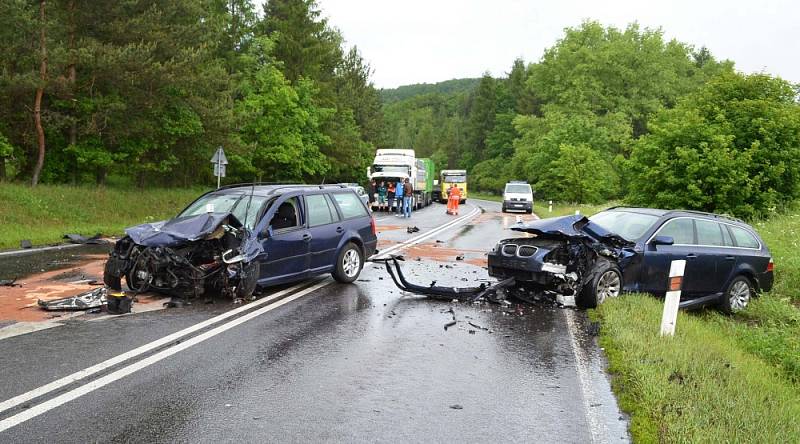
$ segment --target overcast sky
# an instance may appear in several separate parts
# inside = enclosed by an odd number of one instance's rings
[[[565,28],[579,25],[585,19],[595,19],[606,25],[621,27],[635,21],[644,27],[662,27],[666,36],[697,46],[706,45],[717,58],[734,60],[737,70],[749,73],[763,70],[800,84],[800,0],[729,0],[725,1],[679,0],[652,2],[645,0],[596,1],[560,0],[539,1],[528,0],[317,0],[333,26],[339,27],[349,45],[356,45],[375,71],[373,79],[377,87],[389,88],[412,83],[431,83],[454,78],[477,77],[487,70],[497,77],[507,72],[515,58],[522,57],[528,62],[539,60],[545,48],[552,46]]]

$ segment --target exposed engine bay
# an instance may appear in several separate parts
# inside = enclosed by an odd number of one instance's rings
[[[607,232],[583,216],[568,216],[559,218],[540,220],[515,226],[512,230],[523,232],[534,236],[501,240],[488,255],[489,275],[499,279],[515,278],[517,285],[525,287],[535,293],[569,296],[574,296],[578,305],[594,307],[605,295],[597,294],[601,287],[611,285],[614,297],[621,289],[621,272],[625,259],[633,255],[625,249],[633,244],[612,233]],[[605,274],[610,274],[603,279],[611,279],[611,283],[599,282],[599,278]]]
[[[210,291],[214,291],[231,298],[246,298],[253,294],[258,280],[258,264],[253,260],[256,253],[248,241],[250,233],[231,213],[207,213],[158,223],[137,225],[126,230],[127,235],[116,243],[105,266],[104,279],[106,286],[116,290],[121,290],[121,277],[125,278],[128,287],[137,294],[150,290],[184,298],[198,297]]]

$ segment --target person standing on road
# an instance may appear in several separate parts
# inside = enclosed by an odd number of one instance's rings
[[[387,190],[388,199],[387,202],[387,212],[392,211],[393,206],[394,202],[395,196],[396,191],[394,182],[389,182]]]
[[[387,192],[387,188],[385,182],[381,181],[377,188],[378,200],[378,211],[380,211],[386,206]]]
[[[368,198],[370,209],[371,209],[376,200],[375,196],[376,190],[376,181],[373,179],[369,181],[367,193],[368,191]]]
[[[410,218],[411,214],[411,205],[413,193],[413,188],[409,180],[410,179],[405,179],[405,183],[403,188],[404,204],[405,214],[405,218]]]
[[[403,179],[399,179],[395,187],[396,192],[395,193],[397,208],[396,216],[400,218],[403,214],[403,206],[404,190]]]

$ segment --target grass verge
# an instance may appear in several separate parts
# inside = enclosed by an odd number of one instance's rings
[[[199,189],[168,189],[126,190],[82,186],[40,185],[35,188],[17,184],[0,184],[0,249],[18,248],[21,240],[29,239],[36,245],[59,242],[66,233],[117,235],[126,227],[150,221],[162,220],[174,216],[205,190]]]
[[[740,341],[715,322],[691,313],[679,313],[675,338],[661,338],[658,334],[663,303],[647,295],[626,295],[602,305],[597,312],[603,322],[601,345],[605,348],[610,364],[610,371],[615,374],[613,385],[623,409],[631,414],[631,432],[635,442],[800,442],[800,393],[780,370],[742,348]]]

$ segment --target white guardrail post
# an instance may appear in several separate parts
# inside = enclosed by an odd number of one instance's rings
[[[686,260],[675,260],[671,262],[668,283],[668,290],[666,293],[661,325],[661,336],[674,336],[679,307],[682,284],[686,264]]]

